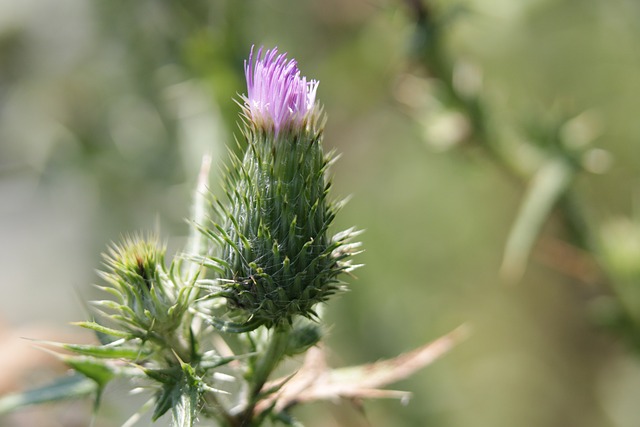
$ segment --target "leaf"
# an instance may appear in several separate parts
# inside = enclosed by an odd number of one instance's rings
[[[195,421],[199,401],[201,392],[201,380],[196,375],[192,367],[189,364],[181,363],[182,371],[173,381],[164,383],[162,388],[157,397],[156,404],[152,418],[154,421],[163,415],[170,409],[172,414],[172,427],[192,427]]]
[[[139,348],[129,348],[110,345],[89,345],[69,344],[46,341],[36,341],[37,343],[53,347],[64,349],[80,355],[100,358],[123,359],[136,360],[147,357],[150,353],[148,350],[143,350]]]
[[[172,386],[177,382],[180,376],[180,370],[174,367],[168,367],[170,368],[150,369],[142,369],[145,375],[154,380],[158,382]]]
[[[172,409],[173,423],[173,427],[192,427],[195,421],[198,404],[200,399],[201,389],[200,385],[201,381],[196,375],[192,366],[186,363],[181,363],[184,375],[180,390],[179,399],[175,401]]]
[[[67,365],[80,373],[96,382],[100,389],[102,388],[117,375],[113,367],[101,360],[88,357],[64,357],[63,360]]]
[[[172,407],[172,403],[174,399],[173,394],[177,392],[174,384],[164,384],[162,388],[158,393],[152,417],[152,420],[155,421],[163,415]]]
[[[501,267],[501,276],[509,283],[514,283],[520,280],[526,267],[527,260],[545,222],[554,207],[566,192],[571,184],[576,173],[575,167],[566,158],[551,158],[538,171],[530,183],[508,237]]]
[[[150,351],[137,348],[126,348],[111,346],[97,346],[85,345],[63,344],[63,347],[78,354],[102,358],[122,359],[137,360],[146,358],[150,353]]]
[[[90,322],[84,321],[86,322],[74,322],[71,324],[93,330],[99,333],[114,336],[119,338],[123,338],[130,339],[135,337],[131,333],[110,328],[106,327],[95,322]]]
[[[57,379],[53,382],[43,387],[19,393],[11,394],[4,396],[0,399],[0,414],[4,414],[22,407],[32,405],[84,397],[98,391],[98,386],[95,381],[80,375],[74,375]]]
[[[181,390],[178,400],[174,402],[172,409],[173,421],[173,427],[191,427],[194,425],[199,397],[199,390],[189,387]]]

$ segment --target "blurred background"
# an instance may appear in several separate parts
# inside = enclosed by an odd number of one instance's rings
[[[217,165],[223,165],[238,133],[238,95],[244,92],[243,62],[252,44],[278,47],[297,59],[303,75],[320,80],[318,96],[328,115],[324,146],[343,154],[332,170],[335,197],[354,196],[338,217],[335,231],[353,226],[366,230],[362,238],[366,250],[356,261],[366,264],[351,281],[351,290],[328,304],[329,342],[333,366],[346,366],[392,357],[438,337],[466,322],[473,335],[443,358],[392,388],[411,391],[414,396],[406,407],[397,401],[368,401],[359,409],[347,402],[318,403],[293,411],[308,426],[566,427],[639,426],[640,365],[638,355],[640,304],[640,231],[638,205],[640,174],[640,3],[634,0],[317,0],[300,1],[166,0],[0,0],[0,393],[34,387],[65,370],[19,337],[66,341],[88,339],[67,323],[87,318],[84,300],[92,298],[105,245],[132,231],[158,230],[173,251],[179,250],[189,230],[185,222],[202,154],[211,153]],[[91,409],[86,401],[22,411],[0,422],[10,426],[85,426]],[[97,426],[118,426],[133,413],[124,385],[107,388]],[[214,166],[212,182],[220,175]]]

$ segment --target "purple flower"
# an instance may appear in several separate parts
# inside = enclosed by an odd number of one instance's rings
[[[262,56],[263,48],[259,48],[254,58],[254,47],[252,47],[249,59],[244,64],[247,83],[247,95],[242,97],[245,103],[245,112],[251,121],[266,130],[273,130],[276,135],[283,129],[289,129],[302,128],[310,115],[315,111],[315,97],[318,85],[316,80],[307,81],[306,77],[300,75],[295,59],[287,60],[286,53],[278,55],[277,48],[267,50]]]

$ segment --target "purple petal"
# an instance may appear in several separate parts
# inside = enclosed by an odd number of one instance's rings
[[[254,58],[254,47],[252,47],[248,60],[244,64],[247,86],[247,94],[244,98],[246,109],[251,120],[255,123],[274,130],[276,134],[285,127],[300,127],[305,119],[315,109],[315,97],[318,84],[316,80],[307,81],[306,77],[301,76],[295,59],[287,60],[286,53],[278,55],[277,47],[263,53],[263,47],[258,49],[257,53]]]

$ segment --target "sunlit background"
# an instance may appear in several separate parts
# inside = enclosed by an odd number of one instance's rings
[[[328,115],[324,146],[343,154],[332,170],[335,196],[353,198],[337,218],[336,231],[354,225],[364,230],[362,264],[348,292],[328,303],[330,363],[339,367],[389,358],[433,340],[466,322],[473,335],[443,358],[392,388],[413,392],[406,407],[396,400],[318,403],[293,411],[308,426],[568,427],[639,426],[640,362],[623,335],[600,325],[598,306],[608,303],[610,270],[601,271],[593,255],[574,246],[560,214],[550,214],[521,280],[505,281],[500,272],[505,246],[536,166],[528,147],[543,146],[559,138],[581,152],[581,168],[570,187],[593,232],[621,250],[624,267],[639,272],[640,240],[637,227],[640,165],[640,4],[635,0],[311,0],[307,1],[169,0],[0,0],[0,350],[0,393],[33,387],[64,371],[52,358],[15,337],[62,340],[82,333],[67,323],[87,318],[84,301],[97,295],[92,287],[105,245],[132,231],[158,230],[173,251],[179,250],[189,229],[185,222],[202,154],[209,153],[221,167],[238,131],[238,98],[244,89],[243,62],[252,44],[276,46],[296,58],[304,75],[320,80],[318,96]],[[86,426],[91,404],[77,402],[24,411],[0,422],[9,426]],[[125,384],[107,388],[96,427],[118,426],[137,409],[129,403]],[[450,78],[458,92],[475,99],[490,140],[480,143],[468,106],[447,98],[446,84],[437,80]],[[486,149],[499,136],[521,177]],[[444,58],[454,74],[438,75],[444,68],[433,58]],[[640,286],[637,273],[628,284]],[[637,308],[640,299],[626,301]],[[430,54],[436,44],[440,57]]]

